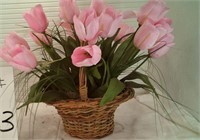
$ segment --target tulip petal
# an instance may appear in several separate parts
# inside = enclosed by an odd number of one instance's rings
[[[108,37],[112,37],[117,31],[119,28],[122,18],[122,16],[119,16],[119,17],[115,19],[112,23],[111,27],[108,34]]]
[[[84,25],[83,24],[75,15],[73,19],[74,21],[74,26],[76,33],[80,40],[86,41],[85,40],[86,34]]]
[[[14,33],[11,33],[6,39],[5,43],[4,41],[4,45],[1,49],[0,47],[0,57],[6,61],[9,64],[15,68],[16,68],[22,71],[27,72],[31,71],[32,69],[36,67],[37,63],[35,56],[32,53],[29,49],[30,48],[26,46],[24,46],[28,44],[24,42],[26,40],[24,40],[18,36]],[[12,43],[8,43],[10,39],[11,39],[14,38]],[[11,45],[13,46],[8,46]]]
[[[164,17],[168,11],[168,8],[167,8],[165,3],[163,1],[157,0],[158,1],[154,0],[149,1],[148,3],[141,7],[141,8],[137,15],[138,16],[138,20],[140,24],[143,24],[146,20],[150,19],[151,20],[155,23],[159,21],[160,19],[164,18]]]
[[[16,45],[14,44],[19,44],[24,45],[27,49],[31,49],[30,48],[27,42],[26,41],[26,40],[19,36],[14,32],[13,32],[9,34],[6,38],[4,42],[4,46],[5,45],[8,47],[12,48],[12,47]]]
[[[41,42],[42,42],[47,45],[50,45],[52,42],[53,41],[51,37],[48,36],[48,41],[44,34],[38,33],[36,33],[30,32],[29,35],[36,44],[40,46],[43,46]]]
[[[17,69],[21,71],[28,72],[29,72],[33,69],[31,68],[17,64],[17,63],[11,61],[7,63],[12,66],[12,67]]]
[[[98,46],[94,45],[92,47],[92,52],[93,50],[92,55],[93,56],[92,61],[93,65],[95,65],[100,61],[101,57],[101,50]]]
[[[152,48],[158,39],[159,35],[159,30],[153,25],[149,22],[145,22],[139,29],[136,33],[135,37],[134,38],[134,43],[136,47],[142,50],[147,49],[148,49]]]
[[[125,19],[136,18],[136,12],[134,11],[129,11],[131,10],[127,11],[124,11],[123,14],[123,19]]]
[[[25,13],[23,17],[24,17],[24,18],[27,22],[30,28],[36,32],[39,32],[40,33],[44,31],[43,28],[41,28],[40,24],[37,18],[36,18],[29,14]]]
[[[66,21],[64,22],[73,23],[73,18],[75,15],[78,16],[80,11],[79,12],[79,8],[78,8],[75,0],[59,0],[60,12],[60,17]]]
[[[159,48],[154,48],[150,50],[149,49],[149,53],[152,53],[149,55],[153,58],[158,58],[164,55],[168,52],[170,48],[166,46]],[[156,51],[156,49],[157,49],[157,50]]]
[[[43,10],[41,5],[39,5],[41,4],[37,5],[30,10],[32,11],[25,12],[23,16],[24,18],[27,22],[30,28],[36,32],[41,33],[45,31],[48,26],[48,22],[45,14]]]
[[[88,67],[94,65],[95,65],[100,61],[101,57],[101,51],[99,47],[95,45],[86,45],[88,46],[83,46],[79,47],[74,50],[72,55],[71,56],[72,61],[73,65],[74,65],[78,67]]]
[[[92,0],[91,2],[91,6],[89,6],[96,10],[97,15],[100,15],[102,12],[106,7],[103,0]]]
[[[2,47],[1,49],[0,47],[0,57],[7,62],[11,61],[12,59],[8,53],[7,48],[6,47]]]
[[[99,23],[97,18],[95,19],[91,22],[90,23],[86,28],[87,33],[86,40],[92,40],[94,37],[95,39],[95,37],[97,34],[99,30]]]
[[[111,25],[113,21],[112,17],[107,14],[103,14],[101,15],[99,21],[100,19],[99,23],[100,21],[100,25],[101,37],[102,37],[106,38],[108,34],[111,27]]]
[[[21,58],[26,58],[24,62],[24,65],[28,65],[26,66],[32,69],[36,67],[37,63],[36,58],[31,51],[24,48],[23,47],[23,52],[21,54]]]
[[[87,9],[85,15],[86,13],[85,18],[86,19],[81,21],[83,22],[85,26],[88,26],[93,20],[97,18],[97,16],[94,9]]]

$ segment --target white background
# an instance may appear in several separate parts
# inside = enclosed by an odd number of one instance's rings
[[[10,114],[3,114],[3,112],[8,111],[12,112],[14,115],[9,121],[14,125],[14,129],[10,131],[6,132],[0,132],[0,138],[3,140],[11,140],[12,137],[12,140],[19,140],[17,139],[18,135],[17,130],[16,115],[15,98],[14,90],[13,73],[13,69],[10,67],[1,67],[0,72],[0,78],[4,80],[4,81],[1,82],[1,84],[5,84],[7,85],[2,85],[2,89],[0,86],[0,128],[1,130],[5,130],[11,128],[11,125],[6,122],[5,123],[1,122],[9,118],[10,116]]]

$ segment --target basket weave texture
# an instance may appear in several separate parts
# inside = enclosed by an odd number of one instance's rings
[[[134,90],[127,88],[119,95],[112,101],[101,107],[99,105],[101,98],[89,99],[87,101],[75,100],[68,100],[51,103],[57,110],[63,121],[64,128],[66,132],[72,136],[84,139],[99,138],[106,136],[112,133],[114,128],[114,113],[118,106],[122,103],[134,97]]]

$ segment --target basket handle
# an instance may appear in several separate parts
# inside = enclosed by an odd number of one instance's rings
[[[81,100],[86,101],[88,99],[88,95],[87,82],[87,77],[85,73],[85,70],[82,66],[79,70],[79,92]]]

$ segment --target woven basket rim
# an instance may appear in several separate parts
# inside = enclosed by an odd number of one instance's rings
[[[54,102],[49,103],[49,105],[57,106],[61,104],[65,104],[65,107],[68,108],[94,108],[99,107],[99,104],[102,98],[88,98],[88,100],[84,101],[83,101],[79,99],[72,99],[62,100]],[[127,101],[128,100],[134,97],[135,91],[131,88],[125,88],[114,100],[110,102],[103,106],[103,107],[106,106],[111,106],[115,104],[120,104]]]

